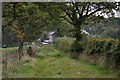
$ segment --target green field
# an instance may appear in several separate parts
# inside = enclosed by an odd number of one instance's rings
[[[19,66],[17,68],[17,74],[10,76],[13,77],[30,78],[30,77],[35,78],[113,78],[117,77],[115,73],[111,73],[111,72],[106,70],[106,69],[89,64],[83,61],[81,61],[77,59],[71,59],[69,55],[68,55],[63,52],[56,49],[52,46],[48,45],[44,46],[43,46],[37,49],[36,54],[38,56],[34,57],[31,58],[27,56],[24,56],[19,64]],[[8,73],[11,74],[11,72]]]

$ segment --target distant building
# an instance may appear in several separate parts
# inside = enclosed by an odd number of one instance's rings
[[[56,37],[55,33],[57,32],[53,31],[50,31],[52,32],[48,32],[49,40],[49,42],[54,42]]]

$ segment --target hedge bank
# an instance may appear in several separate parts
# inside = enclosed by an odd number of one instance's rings
[[[84,42],[85,41],[79,42],[74,42],[76,41],[72,38],[62,37],[64,38],[58,38],[55,43],[56,47],[61,50],[67,52],[74,54],[76,54],[77,51],[77,54],[80,54],[79,58],[88,62],[92,64],[98,65],[106,68],[112,70],[118,70],[120,67],[120,41],[117,39],[89,39],[88,41]],[[77,56],[78,58],[78,55]]]

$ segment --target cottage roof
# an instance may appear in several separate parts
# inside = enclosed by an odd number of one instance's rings
[[[49,35],[51,35],[55,34],[55,31],[51,31],[50,33],[49,31]]]

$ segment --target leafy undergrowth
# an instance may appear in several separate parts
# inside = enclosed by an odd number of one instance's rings
[[[115,78],[116,76],[116,74],[110,72],[105,69],[92,65],[89,64],[83,61],[81,61],[77,59],[72,59],[66,54],[65,53],[55,49],[52,45],[47,45],[43,46],[39,48],[37,48],[36,54],[37,56],[30,58],[32,57],[24,56],[19,64],[18,68],[16,69],[18,70],[16,75],[12,75],[12,77],[17,77],[19,76],[21,78]]]
[[[53,48],[50,48],[52,47],[47,45],[43,47],[42,46],[41,50],[39,50],[36,57],[32,58],[31,57],[31,61],[29,61],[22,63],[19,69],[20,77],[28,77],[43,78],[47,78],[45,77],[50,78],[115,78],[116,76],[115,74],[108,71],[102,68],[94,66],[79,60],[72,59],[63,52],[57,50]]]

